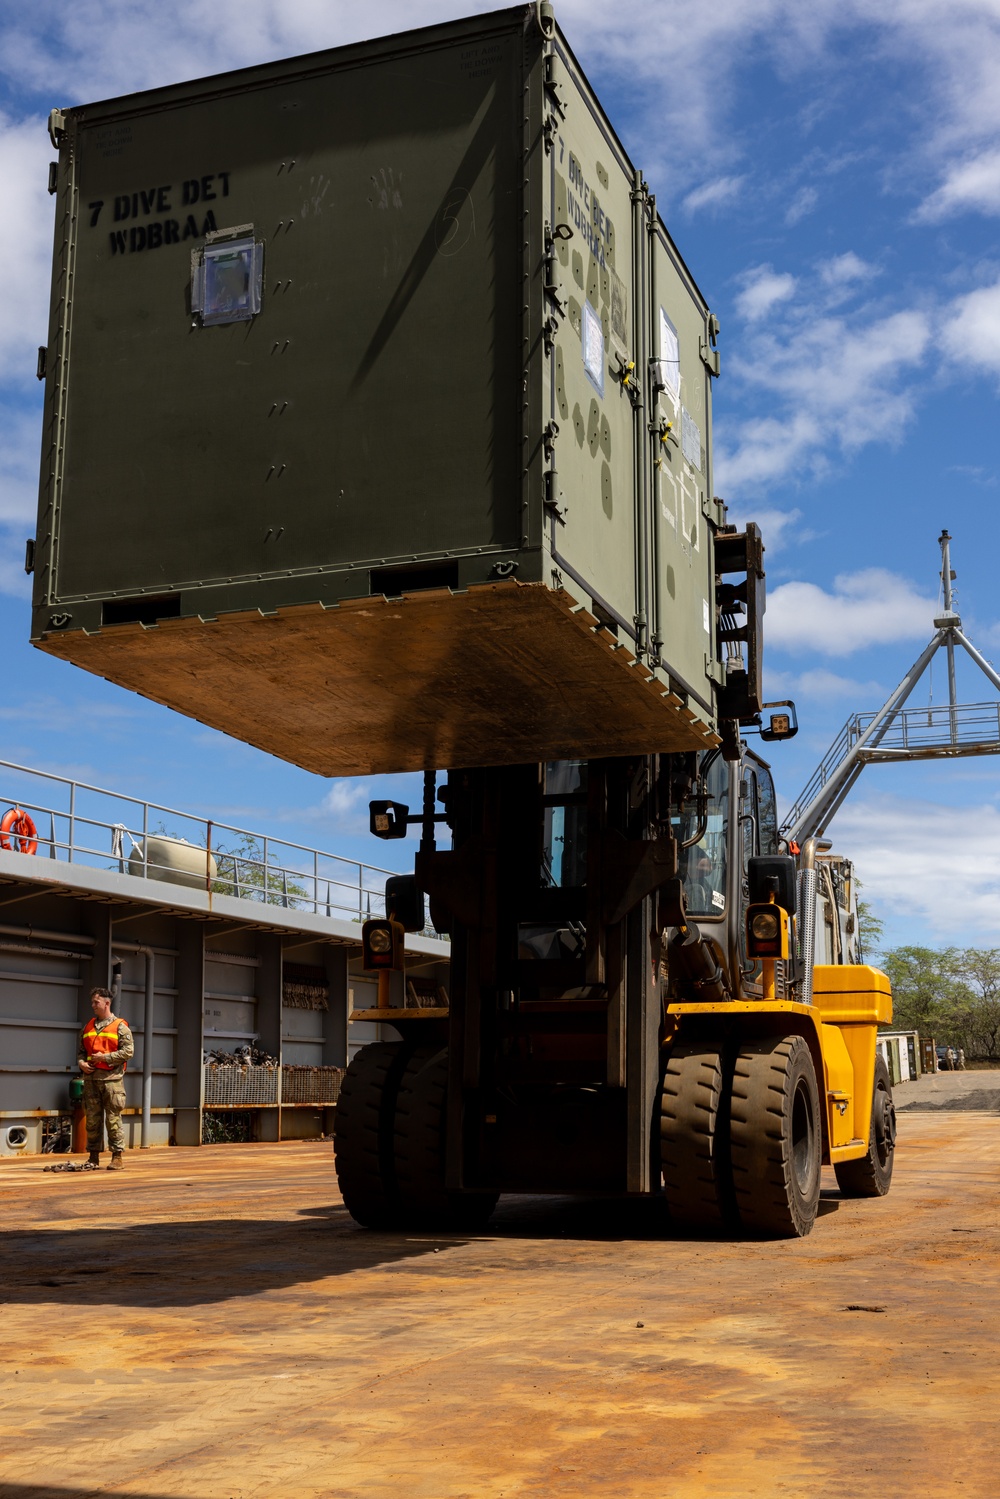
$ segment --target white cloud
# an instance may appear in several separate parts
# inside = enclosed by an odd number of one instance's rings
[[[980,288],[956,300],[945,313],[941,335],[944,348],[954,361],[1000,375],[1000,279],[992,285]]]
[[[809,186],[804,186],[796,193],[788,207],[785,214],[785,222],[787,226],[792,227],[798,223],[814,209],[818,200],[818,194],[816,189]]]
[[[865,896],[897,914],[926,922],[927,942],[983,942],[994,947],[1000,927],[1000,812],[992,803],[957,807],[879,793],[848,801],[832,822],[831,834],[836,848],[855,859]],[[864,776],[877,776],[877,768],[868,768]]]
[[[913,639],[931,639],[937,600],[921,595],[910,581],[879,567],[836,576],[832,593],[812,583],[793,581],[779,585],[767,599],[768,646],[796,653],[815,651],[827,656],[844,656],[869,647]]]
[[[345,817],[354,813],[359,802],[369,788],[366,782],[339,780],[333,783],[322,799],[321,808],[323,813],[336,817]]]
[[[0,226],[0,285],[4,289],[0,304],[0,384],[16,383],[24,386],[34,374],[38,346],[47,342],[47,316],[52,240],[52,200],[47,193],[48,163],[53,153],[43,124],[36,120],[16,121],[0,112],[0,177],[4,194],[3,222]]]
[[[917,308],[851,324],[846,319],[803,312],[799,323],[776,331],[762,331],[744,343],[744,352],[727,364],[751,394],[772,396],[771,415],[729,425],[729,446],[717,445],[717,474],[722,492],[756,488],[803,471],[824,472],[834,453],[852,453],[873,441],[899,442],[914,412],[917,393],[904,385],[911,371],[923,361],[931,341],[931,322],[926,312]]]
[[[735,305],[737,314],[749,322],[755,322],[766,316],[776,305],[793,297],[797,286],[796,278],[788,273],[776,273],[770,264],[753,267],[745,272],[742,278],[742,289],[736,298]]]
[[[828,287],[839,288],[854,282],[867,280],[878,274],[878,268],[864,261],[851,250],[840,255],[819,263],[818,269],[821,280]]]
[[[852,708],[860,710],[864,705],[878,706],[886,697],[885,688],[875,681],[862,681],[842,676],[821,667],[800,673],[773,671],[768,666],[765,670],[765,690],[768,698],[792,697],[829,703],[833,700],[845,700]],[[769,611],[766,631],[771,623]]]
[[[979,156],[974,156],[948,169],[943,182],[920,207],[915,217],[917,221],[936,222],[966,210],[975,210],[987,214],[1000,214],[1000,150],[988,150]]]
[[[760,528],[766,552],[772,556],[783,548],[790,541],[800,541],[811,537],[812,532],[803,532],[799,524],[803,514],[797,509],[784,511],[773,508],[760,508],[739,505],[732,507],[728,519],[741,530],[749,520],[756,523]]]
[[[684,197],[682,206],[687,214],[692,215],[703,210],[716,210],[732,203],[739,197],[745,178],[741,176],[722,176],[707,182],[690,192]]]

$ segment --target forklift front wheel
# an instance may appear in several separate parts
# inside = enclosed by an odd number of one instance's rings
[[[818,1085],[809,1045],[800,1035],[776,1036],[744,1045],[737,1055],[732,1088],[730,1141],[734,1189],[741,1221],[748,1232],[767,1237],[802,1237],[810,1232],[818,1212],[821,1172],[821,1123]]]

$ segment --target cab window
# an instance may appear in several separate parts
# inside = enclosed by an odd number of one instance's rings
[[[726,903],[729,768],[719,752],[711,751],[704,757],[699,768],[699,783],[697,791],[686,798],[679,809],[675,809],[673,831],[679,842],[679,874],[684,884],[687,909],[692,917],[720,917],[725,913]]]

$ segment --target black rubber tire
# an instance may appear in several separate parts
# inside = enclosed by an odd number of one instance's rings
[[[843,1196],[850,1198],[865,1198],[885,1196],[889,1191],[893,1171],[896,1125],[890,1075],[885,1059],[880,1054],[876,1060],[868,1151],[866,1157],[839,1163],[834,1166],[837,1183]]]
[[[761,1237],[803,1237],[811,1231],[819,1206],[822,1142],[819,1092],[810,1048],[801,1036],[773,1037],[743,1046],[736,1056],[730,1110],[730,1144],[734,1191],[740,1219],[746,1231]]]
[[[392,1154],[394,1117],[398,1092],[408,1053],[402,1042],[377,1042],[364,1047],[354,1057],[343,1078],[335,1112],[334,1133],[335,1168],[344,1203],[353,1218],[364,1227],[384,1229],[397,1226],[400,1220],[399,1201]]]
[[[731,1178],[728,1143],[728,1080],[722,1053],[706,1044],[677,1045],[668,1056],[663,1079],[660,1108],[660,1145],[664,1192],[672,1222],[683,1228],[717,1231],[729,1226],[733,1219]]]
[[[489,1219],[499,1198],[497,1193],[451,1192],[445,1187],[445,1135],[448,1065],[448,1050],[420,1048],[410,1056],[401,1079],[395,1117],[394,1150],[400,1209],[405,1221],[414,1226],[460,1230],[482,1227]]]

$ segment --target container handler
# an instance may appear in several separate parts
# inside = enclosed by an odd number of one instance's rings
[[[390,1023],[401,1040],[376,1043],[357,1055],[344,1081],[336,1122],[337,1167],[346,1205],[359,1221],[380,1228],[403,1222],[474,1224],[488,1217],[501,1191],[665,1195],[673,1220],[684,1228],[788,1236],[808,1233],[818,1210],[821,1164],[831,1164],[846,1196],[878,1196],[888,1191],[893,1165],[894,1115],[888,1075],[876,1052],[876,1027],[892,1015],[888,980],[855,961],[857,904],[852,867],[813,839],[795,856],[779,851],[774,789],[768,765],[742,744],[738,759],[726,760],[721,750],[452,772],[439,793],[454,846],[436,850],[429,806],[414,879],[389,881],[386,916],[365,925],[365,962],[375,971],[399,961],[400,927],[422,928],[425,889],[434,926],[452,936],[449,1008],[398,1008],[382,983],[387,1008],[358,1012],[358,1018]],[[408,812],[376,802],[372,820],[403,830]],[[813,963],[817,933],[836,961]]]
[[[801,1235],[814,1222],[823,1160],[849,1193],[884,1193],[892,1171],[892,1096],[875,1054],[875,1025],[891,1015],[888,982],[856,956],[851,869],[813,840],[796,855],[779,846],[770,771],[744,742],[753,729],[775,740],[794,731],[790,706],[761,703],[763,551],[757,527],[733,528],[713,487],[711,385],[720,372],[719,325],[544,0],[508,10],[50,114],[55,243],[49,335],[37,362],[46,391],[38,527],[25,561],[34,578],[32,639],[38,647],[323,776],[423,770],[422,841],[414,875],[390,884],[388,917],[364,928],[365,964],[383,975],[377,1018],[399,1037],[363,1049],[347,1073],[336,1122],[337,1167],[348,1208],[365,1224],[485,1218],[501,1190],[666,1195],[675,1220],[692,1227]],[[425,894],[453,949],[447,1001],[408,1008],[398,973]],[[406,809],[375,805],[373,831],[406,832]]]

